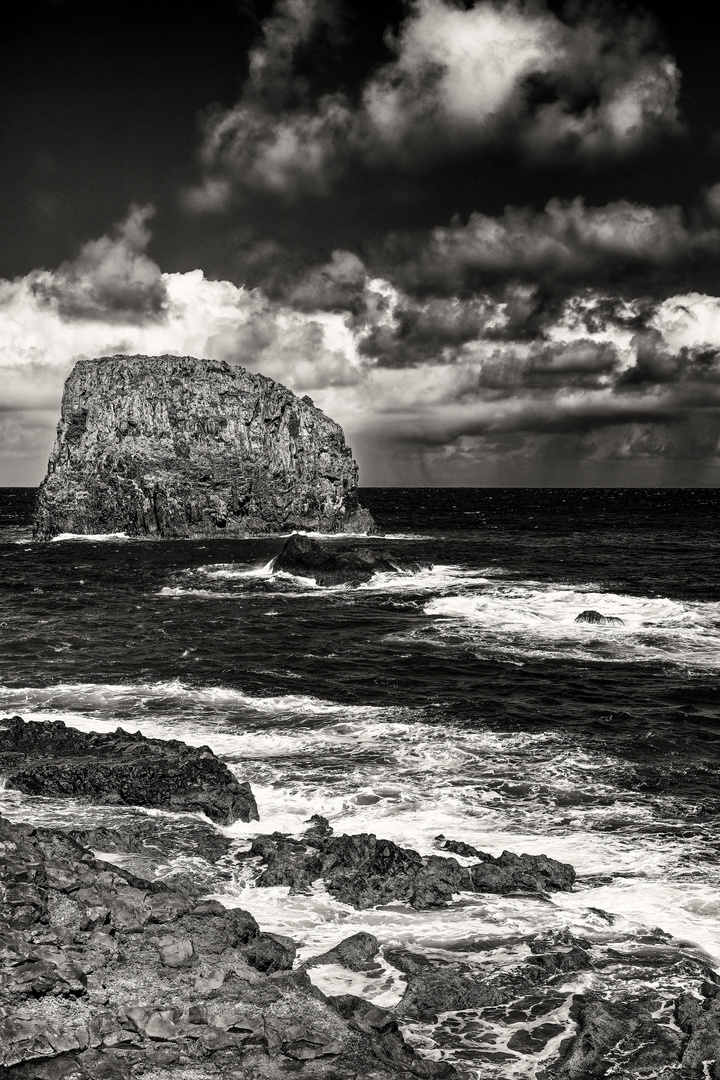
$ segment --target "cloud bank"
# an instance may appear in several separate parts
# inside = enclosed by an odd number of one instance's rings
[[[317,403],[344,425],[364,468],[364,483],[434,482],[451,474],[460,483],[494,482],[494,468],[505,461],[504,481],[536,482],[540,462],[563,462],[568,454],[584,464],[565,480],[612,476],[613,463],[649,467],[652,482],[672,480],[679,463],[700,462],[693,475],[720,467],[720,298],[697,291],[664,297],[620,295],[597,277],[598,269],[631,259],[653,267],[677,260],[689,252],[716,250],[715,225],[702,211],[690,225],[675,207],[655,209],[625,203],[599,208],[555,201],[541,213],[510,209],[497,219],[482,216],[425,235],[406,261],[394,261],[386,278],[352,252],[337,249],[327,261],[286,280],[282,296],[206,278],[202,272],[164,273],[148,255],[150,209],[134,209],[109,235],[87,243],[73,261],[0,284],[0,446],[8,478],[25,462],[24,482],[37,483],[45,470],[64,379],[78,358],[119,353],[184,354],[225,360],[269,375],[301,394],[310,392]],[[468,268],[492,268],[492,286],[443,296],[416,287],[426,270],[445,260],[441,280],[467,281]],[[562,274],[588,270],[588,283],[572,291],[550,291],[532,279]]]
[[[250,53],[248,75],[239,102],[230,109],[215,109],[205,120],[201,154],[203,181],[185,194],[189,207],[214,212],[255,190],[289,199],[301,194],[326,195],[349,168],[391,169],[410,173],[491,149],[508,149],[542,166],[577,160],[606,165],[681,130],[678,105],[680,74],[674,59],[664,50],[650,16],[617,11],[600,4],[568,6],[562,18],[539,0],[480,0],[470,7],[447,0],[411,0],[397,30],[386,35],[388,58],[355,88],[318,92],[308,78],[297,74],[297,57],[321,31],[330,47],[342,41],[342,8],[325,0],[280,0],[263,26],[261,40]]]

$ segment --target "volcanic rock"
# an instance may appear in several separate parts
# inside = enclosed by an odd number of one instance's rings
[[[471,970],[465,963],[431,960],[408,953],[386,953],[387,960],[408,974],[406,991],[396,1010],[399,1017],[426,1022],[435,1022],[439,1013],[504,1005],[534,994],[538,988],[562,975],[592,968],[592,963],[586,948],[566,932],[554,940],[539,938],[530,944],[533,955],[525,962],[510,968],[504,966],[494,969]]]
[[[195,1080],[246,1077],[255,1080],[274,1080],[302,1068],[302,1075],[318,1080],[442,1078],[458,1075],[450,1064],[425,1061],[406,1045],[393,1018],[388,1023],[370,1003],[357,999],[357,1023],[310,983],[306,973],[290,971],[294,950],[273,935],[263,935],[251,914],[210,901],[203,902],[96,861],[90,852],[59,830],[37,829],[0,818],[0,1074],[8,1080],[126,1080],[142,1074],[155,1077],[191,1076]],[[266,966],[269,941],[284,948],[282,963]]]
[[[358,470],[340,427],[312,404],[270,379],[223,362],[167,356],[115,356],[77,362],[65,385],[60,419],[46,477],[40,489],[34,527],[34,538],[44,540],[63,533],[86,534],[118,533],[157,538],[240,536],[305,529],[326,532],[368,532],[374,527],[370,514],[357,503]]]
[[[406,558],[394,552],[365,545],[356,545],[349,548],[337,545],[334,541],[324,542],[294,533],[288,539],[273,565],[273,572],[284,572],[299,576],[314,578],[317,584],[324,587],[340,584],[359,584],[369,581],[374,574],[380,572],[395,572],[416,573],[429,568],[429,564]]]
[[[373,962],[375,956],[379,950],[379,940],[373,935],[366,932],[359,932],[342,940],[333,948],[322,954],[311,957],[304,964],[305,969],[327,964],[339,964],[353,971],[365,971],[373,966],[378,967]]]
[[[342,902],[363,909],[400,900],[419,910],[445,905],[460,891],[475,891],[505,894],[515,892],[544,895],[550,891],[571,891],[576,876],[572,866],[546,857],[504,852],[497,858],[482,852],[483,862],[463,868],[456,859],[434,855],[422,857],[417,852],[371,834],[335,835],[325,819],[315,816],[310,829],[298,840],[276,833],[256,837],[248,854],[252,858],[259,857],[266,866],[255,881],[258,886],[289,886],[291,893],[307,892],[314,881],[322,879],[329,893]]]
[[[7,787],[32,795],[72,797],[94,803],[132,805],[181,812],[203,813],[218,824],[227,825],[237,820],[258,820],[257,806],[249,784],[238,780],[208,747],[190,747],[176,740],[149,739],[139,733],[131,734],[119,728],[113,733],[85,733],[66,726],[63,722],[27,722],[18,716],[0,720],[0,771],[6,778]]]
[[[618,617],[609,616],[605,616],[593,609],[588,609],[581,612],[574,620],[577,623],[584,623],[606,625],[624,625],[624,620]]]

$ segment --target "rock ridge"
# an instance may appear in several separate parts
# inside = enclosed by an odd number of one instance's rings
[[[66,381],[57,433],[46,476],[39,492],[33,536],[42,541],[64,533],[83,534],[121,533],[150,538],[226,537],[304,531],[365,533],[374,529],[373,519],[358,503],[358,470],[341,428],[305,397],[301,399],[278,382],[224,362],[176,356],[115,356],[80,360]]]

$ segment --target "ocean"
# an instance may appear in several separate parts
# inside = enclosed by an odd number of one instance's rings
[[[337,832],[371,832],[426,853],[437,851],[437,835],[464,841],[497,856],[503,850],[547,855],[573,864],[579,876],[575,890],[543,899],[468,894],[442,910],[418,912],[400,904],[358,912],[317,889],[309,896],[287,896],[287,888],[257,888],[246,868],[216,883],[218,899],[253,911],[264,929],[288,934],[299,943],[301,960],[360,930],[370,930],[384,945],[462,961],[469,973],[511,964],[527,953],[531,935],[568,929],[592,943],[596,968],[569,974],[540,1020],[548,1038],[521,1044],[518,1017],[492,1009],[405,1026],[407,1036],[428,1054],[461,1063],[476,1078],[537,1077],[570,1031],[572,995],[589,990],[611,997],[650,987],[670,996],[693,984],[699,960],[720,971],[720,493],[711,489],[363,489],[361,498],[387,536],[374,541],[433,565],[423,572],[379,574],[363,587],[318,588],[313,581],[270,572],[283,539],[154,542],[107,536],[31,543],[33,489],[0,489],[0,713],[40,721],[61,719],[80,730],[127,730],[209,746],[254,788],[261,822],[227,827],[240,852],[258,832],[300,833],[311,814],[326,815]],[[138,811],[95,807],[0,790],[0,814],[51,825],[104,823]],[[385,961],[371,975],[324,967],[312,976],[327,993],[355,992],[389,1007],[403,995],[404,975]],[[585,608],[624,620],[620,626],[574,622]],[[161,870],[171,876],[187,854]]]

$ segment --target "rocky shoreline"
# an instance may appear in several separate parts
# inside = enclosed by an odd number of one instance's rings
[[[264,930],[249,912],[208,897],[226,874],[241,874],[258,888],[284,886],[293,894],[309,893],[321,884],[336,899],[359,910],[401,903],[420,911],[460,904],[465,892],[525,897],[547,905],[551,893],[574,890],[574,868],[550,858],[505,852],[496,857],[462,842],[437,837],[437,854],[426,856],[370,834],[336,835],[325,818],[314,815],[303,835],[260,834],[241,852],[212,824],[258,819],[253,795],[208,748],[117,732],[86,734],[59,723],[32,723],[15,717],[1,721],[0,773],[19,791],[93,803],[165,809],[175,816],[129,816],[110,826],[46,828],[0,818],[0,1076],[12,1080],[127,1080],[135,1076],[203,1080],[225,1076],[253,1080],[297,1075],[313,1080],[389,1080],[396,1077],[474,1077],[477,1070],[442,1058],[454,1015],[494,1015],[515,1028],[507,1048],[537,1059],[540,1080],[583,1080],[595,1077],[720,1078],[720,981],[710,966],[658,939],[647,943],[674,974],[681,973],[687,991],[671,997],[654,987],[624,990],[624,973],[647,962],[640,953],[623,954],[561,929],[532,936],[520,962],[475,968],[451,957],[385,947],[370,932],[355,933],[324,952],[298,962],[296,941]],[[380,959],[405,977],[405,989],[396,1006],[382,1009],[355,994],[325,995],[310,974],[329,965],[372,975]],[[158,859],[201,852],[210,876],[197,868],[167,877],[156,873]],[[423,1055],[413,1045],[418,1025],[431,1032],[435,1049]]]

